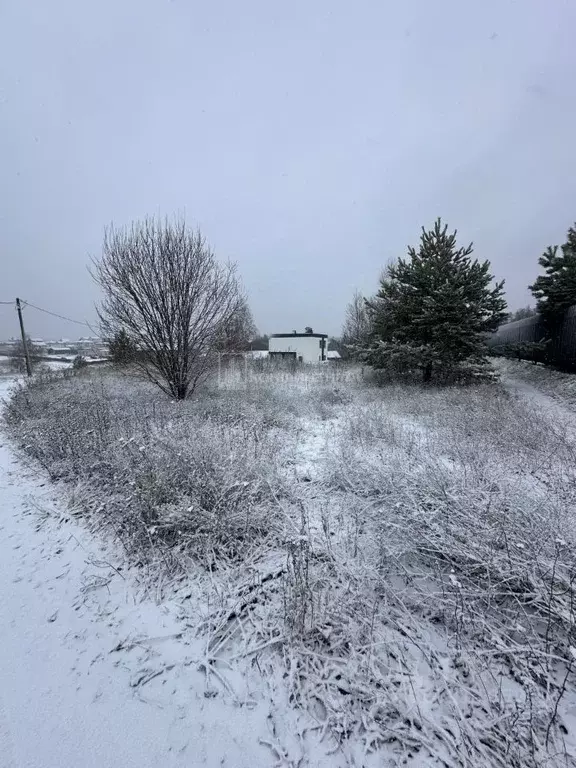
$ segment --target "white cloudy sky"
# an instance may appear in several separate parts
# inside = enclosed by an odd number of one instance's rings
[[[312,325],[316,330],[338,334],[345,306],[355,288],[372,293],[381,267],[417,240],[420,226],[442,216],[466,241],[475,240],[477,257],[490,259],[496,276],[505,278],[511,308],[529,303],[527,285],[537,275],[537,258],[547,244],[559,242],[576,218],[576,48],[576,4],[571,0],[322,0],[194,2],[190,0],[34,0],[0,0],[0,302],[18,296],[71,317],[91,319],[97,294],[86,269],[90,255],[97,255],[106,223],[124,224],[147,214],[184,212],[191,224],[200,226],[220,258],[237,261],[261,331],[275,332]],[[82,329],[27,309],[27,324],[32,335],[70,335]],[[17,333],[15,312],[0,306],[0,337]]]

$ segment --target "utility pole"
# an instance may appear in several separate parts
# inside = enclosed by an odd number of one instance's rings
[[[27,341],[24,328],[21,305],[20,299],[16,297],[16,305],[18,314],[22,340],[24,354],[25,356],[27,375],[30,377],[32,374],[30,359],[28,350]]]

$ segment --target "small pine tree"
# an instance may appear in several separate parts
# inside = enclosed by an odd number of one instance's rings
[[[558,253],[558,246],[550,246],[539,259],[539,263],[546,273],[539,276],[529,288],[537,300],[537,309],[541,316],[549,336],[552,337],[558,330],[566,310],[576,303],[576,224],[568,230],[566,242],[561,247],[561,254]]]
[[[367,352],[365,360],[376,368],[389,368],[401,370],[421,369],[424,381],[454,373],[465,364],[485,365],[487,361],[487,335],[496,329],[505,317],[506,302],[503,296],[503,281],[491,287],[490,263],[471,259],[472,244],[465,248],[456,246],[456,231],[450,234],[439,218],[430,232],[422,228],[419,250],[409,246],[407,258],[389,266],[382,277],[379,292],[371,304],[374,344]]]
[[[135,360],[137,350],[133,342],[124,330],[120,330],[115,335],[108,343],[110,356],[113,362],[119,365],[127,365]]]

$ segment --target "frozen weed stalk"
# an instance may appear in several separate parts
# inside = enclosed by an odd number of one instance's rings
[[[304,508],[302,507],[301,525],[299,534],[288,539],[286,543],[286,569],[284,599],[284,612],[286,624],[293,636],[302,638],[308,628],[314,625],[314,597],[310,582],[310,543],[306,517]]]

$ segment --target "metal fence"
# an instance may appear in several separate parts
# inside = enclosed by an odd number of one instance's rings
[[[504,349],[509,345],[514,345],[546,342],[547,335],[544,325],[539,315],[502,325],[488,340],[488,345],[496,351]],[[572,368],[576,368],[576,305],[569,308],[566,312],[562,323],[557,334],[547,342],[545,355],[547,360],[555,364]]]

